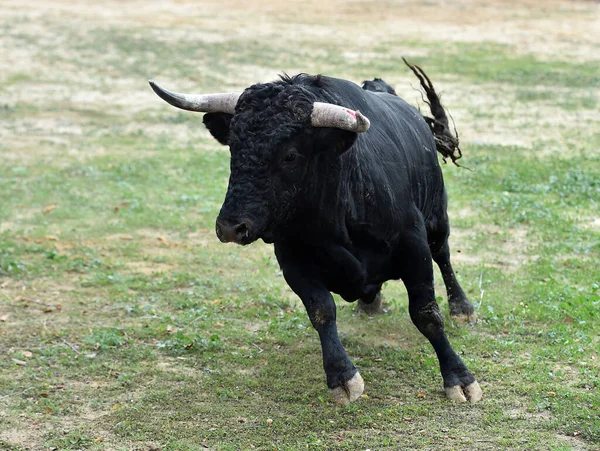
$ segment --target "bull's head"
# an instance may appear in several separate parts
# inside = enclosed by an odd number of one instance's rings
[[[368,119],[359,112],[329,103],[316,102],[313,93],[300,86],[282,82],[253,85],[242,93],[231,93],[200,95],[181,94],[169,91],[150,81],[151,88],[164,100],[176,107],[186,110],[207,113],[202,120],[215,139],[231,148],[231,172],[226,197],[216,222],[216,233],[221,242],[233,242],[244,245],[261,238],[267,242],[271,242],[276,232],[276,226],[294,210],[298,195],[305,188],[313,159],[316,154],[328,152],[338,155],[353,145],[357,133],[366,131],[370,125]]]

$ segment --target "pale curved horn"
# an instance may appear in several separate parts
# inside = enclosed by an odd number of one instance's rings
[[[328,103],[314,102],[311,117],[311,122],[314,127],[331,127],[361,133],[367,131],[370,126],[370,122],[368,118],[361,114],[358,110],[356,111],[336,105]]]
[[[161,87],[152,80],[148,80],[149,84],[157,95],[170,104],[178,108],[190,111],[201,112],[220,112],[233,114],[235,107],[242,92],[221,93],[215,94],[183,94],[170,91]]]

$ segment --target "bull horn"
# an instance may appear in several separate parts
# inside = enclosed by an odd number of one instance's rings
[[[233,114],[238,100],[241,94],[240,92],[209,94],[183,94],[170,91],[161,87],[152,80],[149,80],[149,84],[156,94],[168,103],[178,108],[190,111],[211,113],[209,112],[220,112]]]
[[[359,133],[365,132],[370,128],[370,120],[359,112],[336,105],[328,103],[314,102],[311,117],[311,122],[314,127],[327,127],[338,128]]]

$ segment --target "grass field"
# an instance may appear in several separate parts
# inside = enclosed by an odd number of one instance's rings
[[[126,450],[471,449],[600,450],[600,34],[600,8],[592,1],[527,1],[320,1],[284,2],[236,1],[2,1],[0,11],[0,450]],[[321,364],[320,344],[301,304],[285,284],[270,246],[260,243],[244,248],[219,243],[213,226],[228,183],[228,153],[203,128],[200,115],[174,110],[153,94],[145,81],[152,77],[171,89],[194,92],[227,91],[274,79],[280,71],[320,73],[359,81],[382,76],[408,101],[422,104],[415,79],[401,61],[402,55],[422,66],[439,88],[461,134],[466,170],[449,165],[443,167],[449,193],[453,257],[460,281],[478,310],[479,323],[462,327],[452,322],[438,272],[437,292],[451,342],[481,383],[485,398],[474,406],[453,404],[445,399],[435,354],[408,318],[406,292],[398,281],[384,285],[387,313],[376,317],[357,315],[352,304],[337,301],[340,336],[366,382],[365,395],[349,407],[337,408],[329,397]]]

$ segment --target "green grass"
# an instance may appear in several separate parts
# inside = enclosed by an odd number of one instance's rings
[[[11,67],[2,77],[0,173],[0,449],[181,450],[236,449],[597,449],[600,441],[600,328],[597,319],[600,308],[600,230],[598,224],[600,193],[600,121],[592,115],[598,106],[599,64],[595,57],[572,63],[558,53],[555,58],[520,52],[515,46],[493,42],[463,43],[389,37],[375,44],[361,59],[346,56],[343,41],[319,42],[306,29],[293,39],[245,39],[234,32],[219,41],[179,35],[159,21],[139,24],[134,10],[127,10],[132,22],[81,25],[74,10],[65,22],[52,14],[34,20],[22,10],[10,20],[0,21],[1,38],[29,52],[38,67]],[[291,68],[340,76],[398,78],[402,49],[423,54],[409,59],[422,65],[443,90],[445,81],[453,87],[446,97],[457,114],[457,128],[470,130],[463,137],[464,164],[474,171],[444,165],[453,229],[451,244],[460,281],[478,310],[479,324],[462,327],[452,322],[438,272],[437,292],[451,342],[481,383],[485,398],[476,406],[451,404],[444,398],[436,356],[409,319],[405,289],[396,281],[383,287],[388,313],[376,317],[356,316],[354,306],[337,299],[340,337],[366,380],[365,396],[346,408],[334,407],[326,389],[319,342],[302,306],[283,281],[270,246],[259,243],[243,248],[220,244],[212,231],[229,179],[228,153],[202,130],[201,116],[173,110],[151,94],[144,80],[158,75],[200,89],[228,89],[257,81],[249,66],[277,72]],[[208,33],[218,26],[208,10],[194,17]],[[297,24],[303,20],[275,11],[264,20]],[[473,136],[483,130],[495,136],[493,143]],[[479,103],[470,101],[473,92],[487,93]]]

